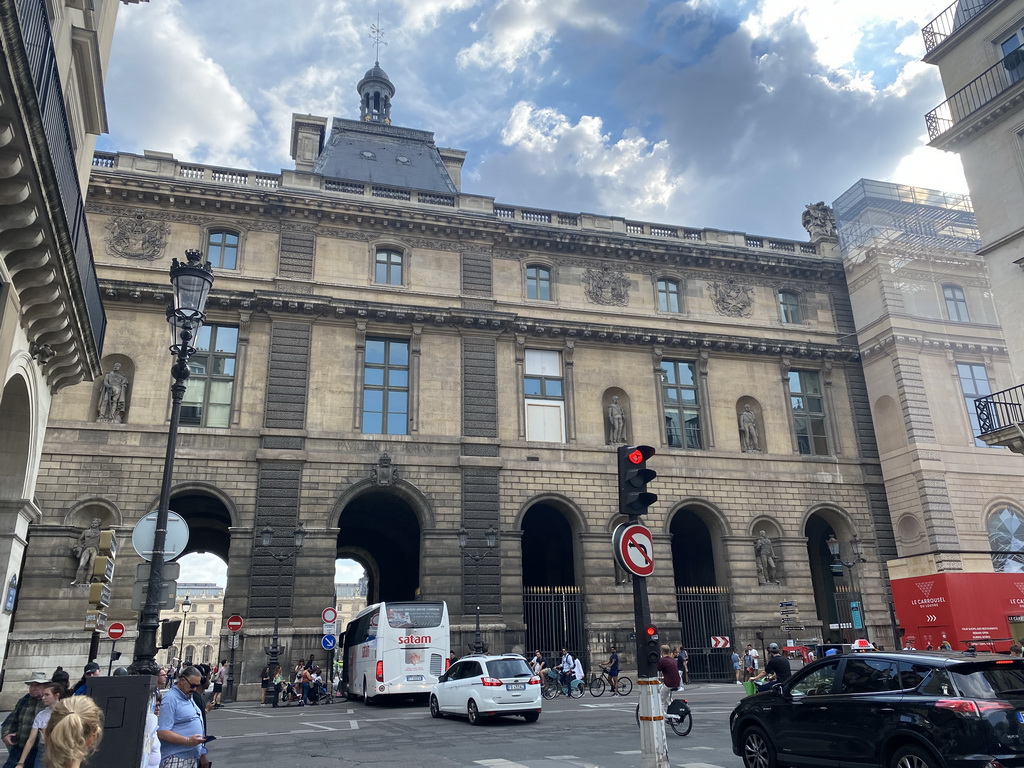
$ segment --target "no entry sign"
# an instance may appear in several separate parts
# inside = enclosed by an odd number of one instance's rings
[[[243,626],[243,618],[238,615],[232,615],[227,620],[226,625],[229,630],[233,632],[237,632],[241,630]]]
[[[108,637],[112,640],[116,640],[122,637],[125,632],[125,624],[118,622],[114,622],[108,625],[107,631]]]
[[[613,546],[615,556],[621,567],[637,576],[644,577],[650,576],[654,571],[653,540],[651,532],[645,526],[637,524],[624,524],[617,527],[613,535]]]

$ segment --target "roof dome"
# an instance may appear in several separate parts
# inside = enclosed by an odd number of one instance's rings
[[[380,67],[379,62],[375,62],[375,65],[365,73],[363,80],[374,79],[381,79],[390,82],[389,78],[382,68]]]

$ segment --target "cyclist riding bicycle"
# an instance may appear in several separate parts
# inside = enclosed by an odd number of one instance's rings
[[[670,646],[662,644],[661,649],[662,655],[655,666],[662,683],[659,688],[663,714],[671,702],[673,691],[683,690],[677,662]]]

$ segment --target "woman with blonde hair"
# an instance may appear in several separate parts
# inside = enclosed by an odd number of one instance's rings
[[[45,761],[46,768],[79,768],[88,755],[92,753],[98,745],[102,734],[102,712],[92,699],[85,695],[81,695],[61,700],[54,705],[50,719],[45,731],[45,742],[46,746]]]

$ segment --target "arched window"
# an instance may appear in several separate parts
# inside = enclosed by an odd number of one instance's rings
[[[376,251],[374,283],[384,285],[403,285],[404,258],[402,253],[391,249],[380,249]]]
[[[969,314],[965,294],[963,290],[959,285],[947,284],[942,286],[943,294],[946,310],[947,317],[950,321],[957,322],[969,322]]]
[[[536,300],[551,301],[551,271],[548,267],[540,265],[529,265],[526,269],[526,280],[527,298]]]
[[[780,318],[782,323],[793,324],[797,324],[802,322],[798,294],[790,291],[780,291],[778,295]]]
[[[229,230],[215,229],[208,232],[206,261],[214,268],[227,269],[237,269],[237,261],[239,238],[238,234]]]
[[[1009,505],[1005,505],[992,514],[988,519],[987,528],[992,556],[993,567],[996,572],[1024,573],[1024,516],[1019,509]]]
[[[658,304],[659,310],[663,312],[678,313],[680,310],[680,287],[677,281],[669,279],[659,279],[657,282]]]

